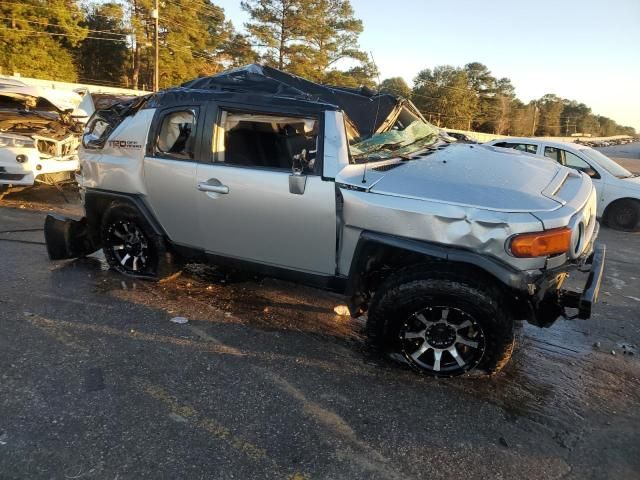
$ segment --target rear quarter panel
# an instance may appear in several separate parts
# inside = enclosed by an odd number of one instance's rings
[[[79,152],[84,188],[99,188],[105,190],[112,190],[124,193],[130,193],[146,195],[144,180],[144,157],[149,129],[156,109],[143,109],[132,116],[125,118],[111,134],[102,149],[89,149],[82,147]]]

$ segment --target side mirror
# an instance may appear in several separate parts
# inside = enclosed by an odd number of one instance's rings
[[[588,167],[590,168],[586,168],[582,171],[585,173],[590,177],[593,178],[599,178],[599,173],[598,175],[597,171],[592,168]]]
[[[85,148],[94,149],[98,149],[102,147],[104,143],[100,138],[90,133],[88,133],[83,135],[82,139],[82,143]]]

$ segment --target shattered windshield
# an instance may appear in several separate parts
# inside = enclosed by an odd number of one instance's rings
[[[375,134],[371,137],[350,146],[351,156],[355,162],[383,160],[396,157],[407,157],[436,143],[440,136],[440,130],[434,126],[417,119],[402,130],[392,130],[382,133]]]

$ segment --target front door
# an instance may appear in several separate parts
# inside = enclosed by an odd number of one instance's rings
[[[144,180],[147,192],[147,202],[172,242],[191,247],[204,248],[197,211],[198,192],[196,188],[197,165],[201,154],[197,140],[201,132],[200,109],[196,106],[182,106],[162,110],[157,113],[151,127],[144,164]]]
[[[212,143],[214,152],[211,163],[197,165],[198,207],[199,217],[206,250],[213,254],[316,274],[331,275],[335,274],[336,234],[335,187],[333,182],[323,180],[317,172],[322,166],[317,158],[318,118],[258,113],[245,110],[219,110],[212,125],[214,131]],[[299,174],[293,183],[290,179],[294,166]],[[298,187],[292,189],[290,182]]]

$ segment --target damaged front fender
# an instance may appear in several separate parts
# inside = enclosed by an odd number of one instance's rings
[[[48,255],[51,260],[55,260],[75,258],[91,254],[100,248],[93,243],[90,236],[86,218],[78,220],[55,214],[48,214],[45,220],[44,232]]]

